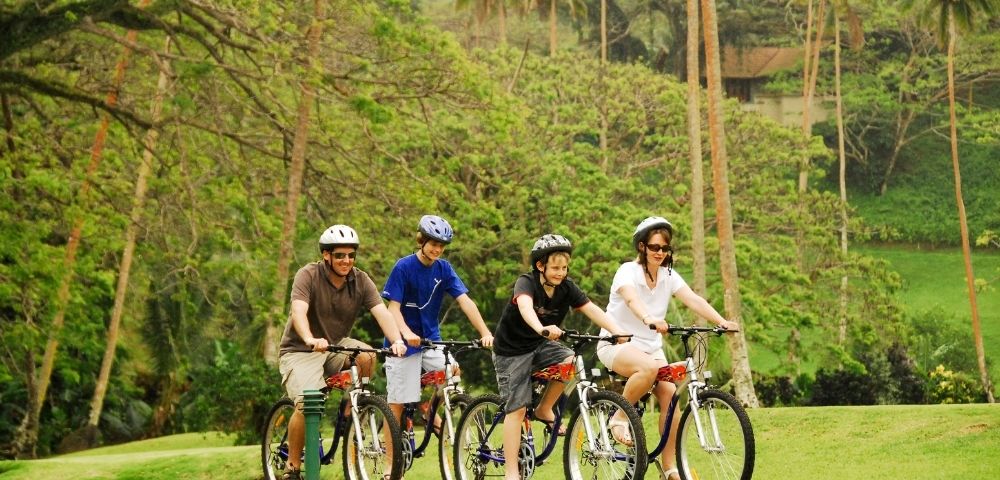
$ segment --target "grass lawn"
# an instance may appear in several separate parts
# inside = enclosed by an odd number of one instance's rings
[[[756,479],[916,480],[950,478],[981,479],[995,478],[1000,467],[1000,405],[965,405],[840,407],[810,407],[757,409],[750,412],[757,444]],[[231,447],[225,445],[230,439],[214,434],[186,434],[116,446],[36,461],[0,462],[0,480],[70,479],[145,479],[150,480],[205,479],[255,480],[261,478],[257,446]],[[435,450],[420,458],[406,477],[411,480],[439,478]],[[554,480],[563,479],[561,453],[563,447],[559,443],[556,456],[537,469],[534,480]],[[323,469],[323,479],[342,479],[339,455],[334,464]],[[652,469],[645,480],[658,478]]]
[[[857,249],[872,257],[884,259],[890,263],[892,269],[898,272],[903,280],[903,287],[899,297],[911,313],[938,307],[954,315],[943,320],[958,322],[960,327],[967,329],[971,346],[972,340],[971,311],[966,286],[964,263],[960,249],[936,249],[932,250],[897,246],[888,247],[864,246]],[[992,280],[992,288],[976,294],[986,356],[993,384],[1000,382],[1000,255],[976,251],[972,255],[974,275],[978,278]]]

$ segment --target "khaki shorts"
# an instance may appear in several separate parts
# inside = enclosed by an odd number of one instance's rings
[[[596,353],[600,361],[609,369],[614,370],[613,362],[616,356],[621,352],[623,348],[630,347],[642,351],[629,343],[617,344],[613,345],[603,341],[598,343],[596,349]],[[665,365],[667,362],[664,352],[660,349],[645,353],[654,359],[659,360]]]
[[[287,352],[279,357],[279,371],[282,377],[282,384],[286,390],[286,394],[297,403],[302,402],[302,395],[305,390],[318,390],[326,386],[325,380],[328,376],[336,373],[346,368],[349,354],[341,352]],[[353,348],[370,348],[370,346],[360,341],[345,337],[336,344],[337,346]]]

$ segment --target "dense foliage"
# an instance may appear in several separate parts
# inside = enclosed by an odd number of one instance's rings
[[[105,442],[207,428],[239,432],[250,441],[267,406],[280,392],[275,368],[263,362],[260,343],[267,323],[284,324],[284,318],[271,318],[270,292],[291,280],[274,276],[297,105],[303,83],[313,88],[312,119],[291,270],[316,258],[316,234],[330,223],[351,223],[363,238],[358,264],[381,283],[395,260],[413,250],[416,220],[431,211],[450,219],[458,234],[445,255],[459,270],[490,326],[498,318],[515,276],[527,269],[527,251],[540,233],[561,232],[577,244],[570,274],[603,307],[616,266],[633,256],[628,239],[636,222],[649,214],[666,215],[677,225],[677,271],[690,273],[690,188],[684,86],[643,64],[611,63],[604,73],[591,52],[567,51],[550,58],[505,48],[469,51],[402,2],[333,2],[318,57],[306,58],[302,45],[312,3],[233,1],[221,2],[155,2],[145,11],[122,2],[53,2],[46,14],[30,2],[4,2],[0,24],[36,26],[0,52],[0,93],[4,97],[5,137],[0,156],[0,385],[0,438],[12,438],[24,418],[57,305],[56,292],[68,267],[74,274],[51,387],[42,409],[38,454],[51,453],[85,423],[101,359],[145,131],[154,126],[160,133],[126,304],[124,325],[100,428]],[[811,158],[820,176],[834,158],[825,145],[730,104],[726,105],[733,202],[746,333],[754,347],[792,359],[774,371],[774,403],[809,403],[799,391],[836,391],[847,378],[898,378],[915,348],[924,353],[942,341],[926,329],[909,336],[893,294],[900,281],[877,260],[839,253],[836,238],[839,198],[816,190],[800,199],[795,183],[803,156]],[[465,380],[474,391],[495,389],[487,354],[463,358]],[[850,274],[849,341],[836,346],[837,287],[843,274]],[[123,45],[135,49],[115,108],[103,102]],[[101,162],[92,176],[86,169],[101,117],[111,114],[111,124]],[[709,231],[709,300],[722,310],[717,244]],[[458,309],[449,304],[442,318],[445,337],[467,337],[473,332]],[[909,379],[885,395],[872,391],[865,402],[922,401]],[[160,68],[171,74],[160,123],[149,118]],[[62,264],[75,219],[83,221],[82,243],[74,265]],[[370,318],[360,320],[355,336],[375,343],[382,337]],[[607,151],[598,142],[601,104],[608,114]],[[813,377],[793,378],[804,362],[824,367]],[[939,361],[956,370],[971,367],[920,353],[919,362]],[[37,23],[57,10],[66,22]],[[94,186],[90,199],[77,196],[85,183]],[[135,44],[124,39],[129,27],[140,31]],[[592,328],[573,316],[570,327]],[[932,399],[966,398],[942,392]],[[670,321],[686,322],[681,308]]]

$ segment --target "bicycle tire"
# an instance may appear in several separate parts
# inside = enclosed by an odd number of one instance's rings
[[[680,475],[683,480],[749,480],[752,476],[755,459],[755,441],[748,415],[737,399],[728,393],[716,390],[703,390],[699,394],[698,418],[706,435],[706,441],[711,442],[708,447],[703,448],[699,438],[698,430],[690,403],[685,409],[680,420],[677,435],[676,454]],[[712,424],[714,418],[714,429]]]
[[[454,457],[453,452],[455,443],[452,437],[454,433],[450,434],[447,422],[447,418],[451,418],[452,427],[451,432],[457,432],[457,424],[464,412],[472,402],[472,397],[466,394],[456,394],[450,399],[451,411],[448,417],[443,416],[445,410],[443,401],[434,416],[442,415],[442,423],[440,431],[438,455],[439,459],[439,466],[442,480],[455,480]],[[427,427],[428,428],[433,428],[433,424]]]
[[[473,399],[461,417],[457,428],[456,441],[454,445],[454,465],[457,480],[482,480],[487,477],[494,478],[504,478],[504,464],[493,460],[484,459],[480,454],[486,454],[503,459],[503,429],[502,422],[493,423],[497,415],[502,413],[503,400],[499,395],[488,394]]]
[[[291,398],[282,398],[271,407],[262,429],[262,446],[261,455],[264,480],[278,480],[283,473],[287,463],[287,427],[295,408]]]
[[[358,398],[357,403],[358,416],[357,420],[360,425],[361,432],[354,426],[354,418],[346,432],[343,448],[343,464],[344,472],[346,480],[383,480],[387,474],[391,480],[401,478],[403,471],[403,459],[401,453],[401,431],[398,421],[383,398],[372,395],[363,395]],[[384,436],[384,428],[388,428],[392,444],[387,448]],[[388,448],[393,449],[392,463],[388,467]]]
[[[609,391],[597,390],[589,394],[589,412],[585,415],[583,409],[577,409],[572,415],[564,442],[563,464],[566,479],[574,480],[638,480],[643,478],[648,464],[643,426],[641,418],[633,406],[621,395]],[[628,425],[633,442],[632,446],[616,441],[608,424],[618,410],[622,410],[628,419]],[[586,431],[585,423],[589,423],[591,430],[596,436],[593,440],[595,445],[592,450]]]

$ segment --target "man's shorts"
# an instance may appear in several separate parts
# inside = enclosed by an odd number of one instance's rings
[[[285,388],[287,395],[297,403],[302,402],[302,393],[306,390],[318,390],[326,386],[325,378],[342,370],[348,366],[348,353],[340,352],[287,352],[279,357],[279,371],[282,376],[282,384]],[[360,341],[346,337],[337,342],[337,346],[352,348],[370,348],[370,346]]]
[[[434,349],[429,349],[404,357],[387,357],[385,361],[385,367],[387,383],[387,403],[394,404],[400,404],[416,402],[420,402],[420,380],[422,371],[436,371],[445,369],[445,358],[442,351]],[[450,361],[453,366],[457,366],[453,356]]]
[[[667,361],[664,352],[660,349],[655,350],[648,352],[644,352],[635,345],[630,343],[612,344],[601,340],[596,347],[596,353],[600,361],[609,369],[614,370],[613,362],[616,357],[624,348],[634,348],[646,354],[656,360],[660,360],[662,364],[666,365]]]
[[[567,347],[553,340],[545,340],[535,351],[516,356],[502,356],[494,353],[492,357],[497,376],[500,395],[505,401],[505,413],[509,413],[527,406],[531,403],[531,373],[554,364],[562,363],[568,358],[573,356],[573,351]]]

